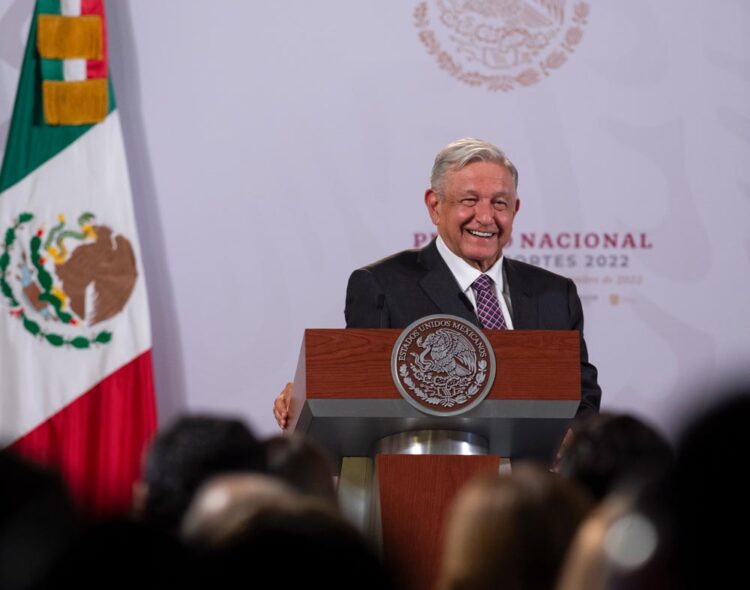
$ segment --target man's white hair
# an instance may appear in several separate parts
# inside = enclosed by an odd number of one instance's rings
[[[473,138],[464,138],[455,141],[444,147],[436,156],[431,175],[431,186],[438,194],[442,193],[444,177],[447,171],[461,169],[474,162],[490,162],[499,164],[506,167],[510,172],[517,189],[518,183],[518,172],[515,166],[500,148],[489,142]]]

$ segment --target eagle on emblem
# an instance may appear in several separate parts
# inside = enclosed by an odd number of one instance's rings
[[[503,20],[508,24],[516,25],[522,25],[526,27],[547,27],[563,23],[566,0],[448,0],[456,12],[472,12],[487,18],[495,18]]]
[[[415,363],[422,371],[429,372],[445,373],[451,376],[464,377],[475,373],[477,364],[476,353],[472,345],[467,338],[455,330],[444,328],[440,328],[434,332],[427,335],[424,339],[418,338],[417,345],[424,349],[421,354],[411,353],[415,359]]]

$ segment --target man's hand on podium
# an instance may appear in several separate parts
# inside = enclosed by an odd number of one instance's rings
[[[568,428],[563,439],[561,444],[557,452],[553,463],[550,470],[554,472],[559,472],[560,463],[564,455],[567,451],[573,441],[574,435],[572,428]]]
[[[279,426],[282,430],[287,428],[289,420],[289,404],[292,391],[293,383],[289,382],[275,399],[273,408],[274,416]]]

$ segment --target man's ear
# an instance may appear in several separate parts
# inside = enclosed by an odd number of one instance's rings
[[[520,198],[518,197],[516,197],[515,204],[515,209],[514,214],[517,214],[520,208]]]
[[[436,192],[430,187],[425,193],[425,204],[428,210],[431,219],[434,225],[438,225],[440,218],[440,201]]]

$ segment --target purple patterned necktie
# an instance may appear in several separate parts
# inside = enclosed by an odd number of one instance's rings
[[[494,287],[494,281],[487,274],[482,274],[473,282],[471,286],[474,291],[476,299],[476,311],[483,328],[496,329],[508,329]]]

